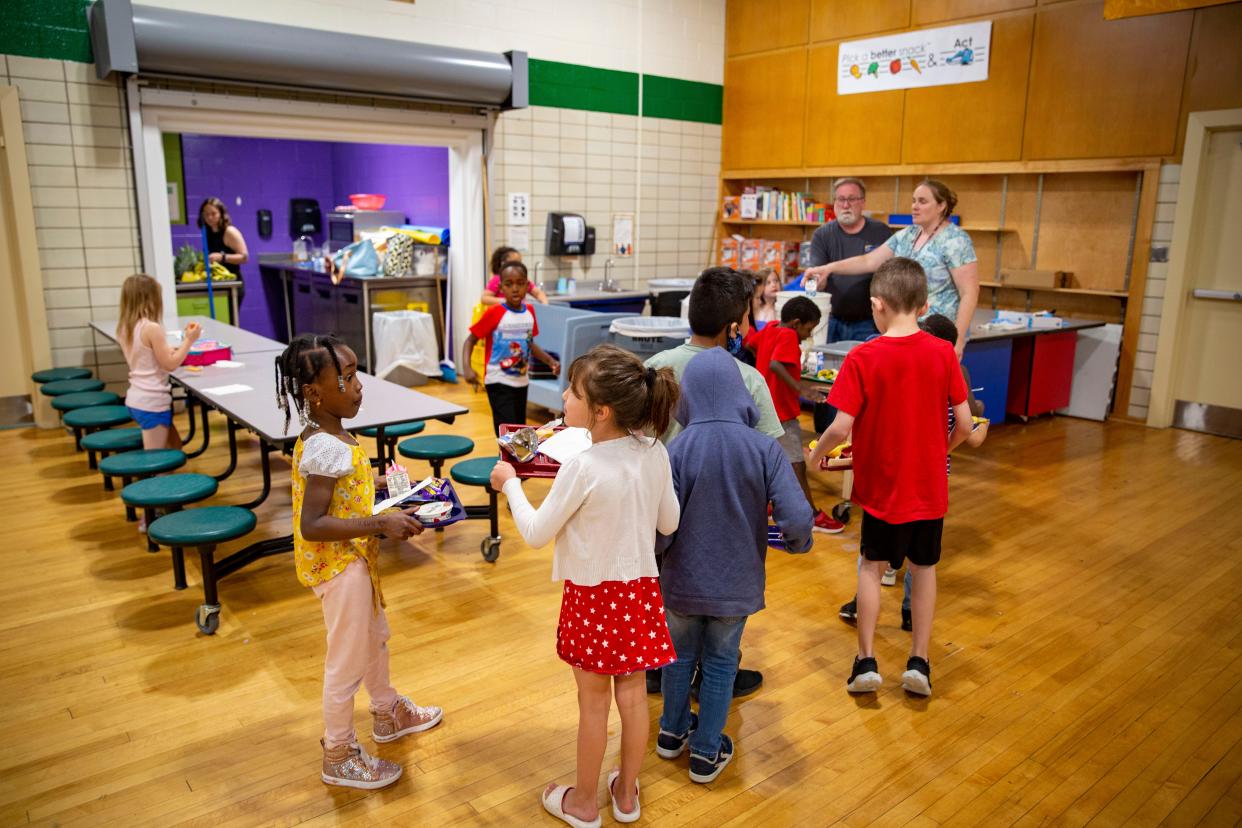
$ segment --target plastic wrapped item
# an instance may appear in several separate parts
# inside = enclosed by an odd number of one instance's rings
[[[539,439],[535,429],[527,426],[510,432],[500,434],[497,439],[500,447],[506,451],[520,463],[527,463],[533,460],[538,450]]]

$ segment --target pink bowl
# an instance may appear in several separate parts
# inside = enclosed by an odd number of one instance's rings
[[[364,210],[378,210],[382,208],[386,201],[386,196],[379,194],[352,194],[348,196],[352,203],[357,209]]]

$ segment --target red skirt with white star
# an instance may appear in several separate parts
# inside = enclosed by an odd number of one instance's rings
[[[676,657],[666,622],[658,578],[646,577],[630,581],[606,581],[594,586],[582,587],[565,580],[557,636],[557,655],[570,665],[589,672],[610,675],[623,675],[665,666],[675,661]]]

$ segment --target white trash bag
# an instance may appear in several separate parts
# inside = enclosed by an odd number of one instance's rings
[[[377,377],[408,386],[425,384],[427,377],[441,377],[437,339],[433,317],[428,313],[408,310],[378,312],[373,315],[372,329],[376,364],[374,372]]]

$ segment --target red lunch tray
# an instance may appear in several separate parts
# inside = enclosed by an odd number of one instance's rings
[[[513,455],[501,448],[501,458],[512,464],[519,479],[540,478],[554,478],[559,470],[561,464],[542,454],[536,454],[532,460],[524,462],[519,462],[514,459]],[[499,435],[505,435],[529,426],[525,424],[501,424],[499,428]],[[565,426],[557,426],[554,431],[562,431]]]

